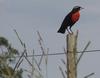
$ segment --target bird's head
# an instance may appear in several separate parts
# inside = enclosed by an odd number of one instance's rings
[[[73,9],[73,11],[80,11],[81,9],[85,9],[80,6],[75,6]]]

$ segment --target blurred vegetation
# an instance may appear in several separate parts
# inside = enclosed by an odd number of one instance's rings
[[[6,38],[2,37],[0,37],[0,78],[25,78],[23,77],[28,78],[44,78],[43,74],[42,76],[42,71],[44,71],[47,73],[45,74],[47,78],[48,78],[47,69],[48,58],[47,54],[48,56],[48,50],[49,52],[48,48],[45,48],[43,40],[39,32],[37,32],[38,38],[38,40],[40,48],[42,54],[38,60],[36,59],[38,58],[34,57],[34,55],[35,51],[33,49],[33,52],[31,53],[33,53],[31,58],[33,59],[29,60],[28,55],[28,54],[25,43],[22,41],[18,34],[16,30],[14,28],[14,31],[20,43],[23,48],[22,47],[23,51],[21,52],[20,52],[16,49],[12,47],[12,46]],[[24,67],[22,68],[20,67],[23,61],[28,61],[26,62],[30,65],[29,69],[24,69]],[[42,66],[40,65],[44,64],[45,65],[45,69],[47,70],[42,70]],[[24,76],[24,72],[26,76],[27,74],[27,76],[28,77]],[[44,59],[44,63],[43,61]]]
[[[0,54],[0,78],[22,78],[22,71],[23,73],[22,69],[21,69],[14,71],[13,72],[13,67],[11,65],[12,62],[13,64],[16,59],[16,55],[19,55],[19,53],[16,49],[11,46],[6,38],[2,37],[0,37],[0,51],[1,49]]]

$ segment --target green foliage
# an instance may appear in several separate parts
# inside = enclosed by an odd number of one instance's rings
[[[22,78],[22,71],[23,73],[22,69],[21,69],[14,71],[13,67],[9,65],[14,62],[12,61],[15,61],[16,57],[16,55],[19,55],[19,52],[9,44],[7,39],[3,37],[0,37],[0,48],[2,52],[0,52],[1,53],[0,56],[0,78]],[[1,47],[5,46],[4,47],[4,48]]]
[[[2,37],[0,37],[0,46],[6,46],[7,48],[8,44],[8,40],[6,38]]]

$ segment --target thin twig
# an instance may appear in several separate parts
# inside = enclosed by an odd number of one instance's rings
[[[14,70],[18,67],[17,66],[24,55],[25,52],[23,52],[15,66],[13,71],[16,71]]]
[[[96,73],[90,73],[90,74],[84,77],[85,78],[87,78],[95,74]]]
[[[24,55],[25,58],[30,65],[30,66],[34,67],[33,66],[26,56]]]
[[[80,56],[78,60],[77,61],[76,66],[77,66],[83,55],[87,49],[91,42],[89,41],[83,50],[83,51]]]
[[[59,65],[59,68],[63,77],[64,78],[66,78],[63,71],[61,67]]]
[[[20,68],[19,67],[23,61],[23,58],[18,64],[16,68]]]
[[[41,63],[44,55],[45,53],[45,51],[42,44],[43,40],[38,30],[37,32],[39,39],[38,41],[42,52],[42,54],[38,65],[40,66]]]
[[[66,65],[65,61],[63,60],[65,59],[61,59],[62,63],[65,65]]]
[[[24,45],[24,44],[20,38],[16,30],[17,29],[13,29],[20,42],[23,47]]]
[[[41,43],[41,41],[39,41],[40,46],[42,51],[42,54],[38,65],[40,66],[41,63],[44,55],[44,51],[43,47]]]

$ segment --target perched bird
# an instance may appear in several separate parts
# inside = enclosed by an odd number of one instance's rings
[[[79,12],[82,8],[83,10],[83,8],[79,6],[75,6],[72,10],[65,18],[62,23],[60,29],[59,27],[58,33],[60,33],[64,34],[67,28],[68,33],[70,33],[70,32],[73,33],[71,29],[72,26],[79,20],[80,16],[80,12]],[[69,28],[69,29],[68,30],[68,28]],[[71,31],[69,31],[69,30],[70,30]]]

